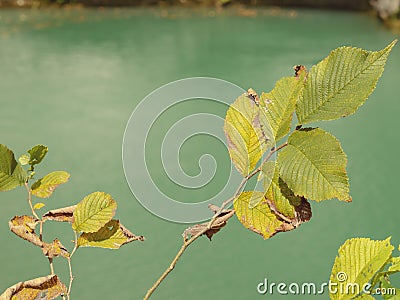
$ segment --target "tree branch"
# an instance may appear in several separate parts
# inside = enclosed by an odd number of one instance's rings
[[[222,213],[226,206],[232,202],[239,196],[248,180],[261,171],[262,165],[267,161],[268,161],[273,154],[288,145],[285,143],[280,146],[276,148],[272,148],[268,154],[261,163],[260,166],[250,173],[250,174],[243,178],[236,191],[232,197],[224,201],[218,211],[214,215],[206,227],[188,240],[184,240],[183,244],[173,260],[170,265],[153,285],[147,292],[143,300],[148,300],[150,297],[162,282],[175,267],[178,261],[188,247],[202,235],[207,231],[211,229],[218,216]]]
[[[70,300],[70,296],[72,285],[72,281],[73,283],[74,277],[72,272],[72,268],[71,259],[78,247],[77,246],[77,235],[75,231],[74,232],[74,247],[69,257],[67,257],[67,259],[68,263],[70,280],[68,289],[67,294],[67,300]]]

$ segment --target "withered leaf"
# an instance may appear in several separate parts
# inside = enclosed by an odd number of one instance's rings
[[[72,219],[74,210],[76,209],[76,205],[71,206],[57,209],[51,210],[44,214],[42,218],[44,221],[47,220],[51,220],[61,222],[67,222],[72,223]]]
[[[44,296],[46,300],[50,300],[58,297],[63,295],[67,293],[67,289],[65,285],[60,281],[57,275],[50,275],[38,278],[23,282],[20,282],[14,285],[9,288],[0,296],[0,300],[31,300],[42,299]]]
[[[45,243],[43,243],[43,245],[42,249],[43,253],[46,257],[53,258],[59,256],[61,256],[65,258],[69,257],[69,253],[68,251],[57,238],[51,244]]]
[[[9,227],[12,232],[18,236],[28,241],[37,246],[42,247],[43,243],[40,239],[38,235],[36,235],[34,231],[36,227],[39,222],[37,219],[32,216],[29,216],[25,215],[23,216],[16,216],[9,221]]]
[[[187,240],[191,237],[203,232],[202,235],[206,235],[209,239],[211,241],[213,235],[220,231],[220,229],[226,225],[228,220],[234,215],[234,209],[229,209],[227,210],[223,210],[217,217],[211,227],[211,228],[207,229],[210,222],[206,222],[201,224],[197,224],[188,228],[183,232],[182,236]],[[210,204],[209,207],[215,214],[219,211],[219,207],[214,205]]]
[[[278,219],[282,221],[281,227],[276,228],[276,233],[290,231],[298,227],[303,223],[307,222],[311,219],[312,215],[311,207],[309,202],[302,196],[299,204],[293,205],[295,210],[295,214],[294,218],[287,217],[278,211],[273,201],[265,197],[267,203],[269,206],[272,212],[274,212]]]

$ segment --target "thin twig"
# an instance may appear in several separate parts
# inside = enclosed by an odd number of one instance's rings
[[[213,217],[210,221],[206,229],[210,229],[218,216],[225,208],[225,207],[237,198],[241,192],[243,188],[249,179],[250,179],[255,175],[260,172],[264,163],[270,159],[270,158],[273,154],[288,145],[285,143],[276,148],[272,148],[266,157],[264,158],[259,167],[254,170],[242,180],[242,181],[234,195],[234,196],[223,202],[219,210],[215,213]]]
[[[48,259],[49,261],[51,273],[51,275],[54,275],[55,274],[54,270],[53,259],[49,257]]]
[[[43,236],[43,225],[44,221],[42,220],[40,220],[39,223],[40,227],[39,238],[42,242]]]
[[[175,267],[178,261],[188,247],[203,234],[210,229],[217,218],[222,212],[228,204],[229,204],[237,198],[246,184],[248,180],[261,171],[263,165],[273,154],[288,145],[285,143],[280,146],[276,148],[272,148],[268,154],[263,160],[258,168],[245,177],[243,179],[239,185],[234,195],[230,198],[224,201],[218,211],[214,215],[206,227],[188,240],[184,240],[183,244],[173,260],[170,265],[153,285],[147,292],[143,300],[148,300],[150,297],[162,282]]]
[[[204,229],[186,241],[184,240],[182,247],[180,249],[168,268],[165,271],[155,283],[148,291],[145,296],[143,300],[146,300],[150,298],[150,297],[156,289],[172,270],[174,269],[177,262],[183,254],[185,250],[207,230],[208,229]]]
[[[36,213],[33,207],[32,202],[32,198],[31,194],[32,196],[31,190],[28,184],[28,181],[26,181],[25,184],[26,189],[28,193],[28,202],[30,206],[32,213],[36,219],[40,220],[39,216]]]
[[[67,294],[67,300],[71,299],[70,298],[70,296],[72,285],[72,281],[73,283],[74,277],[72,271],[71,259],[78,247],[77,246],[77,235],[75,231],[74,232],[74,247],[71,253],[67,258],[69,270],[70,280],[68,289]]]

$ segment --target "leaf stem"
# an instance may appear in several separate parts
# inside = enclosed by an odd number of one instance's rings
[[[40,220],[39,216],[36,213],[33,207],[32,202],[32,193],[30,188],[28,184],[28,181],[25,182],[25,187],[28,193],[28,202],[30,206],[31,210],[31,211],[33,215],[36,219]]]
[[[175,267],[178,261],[188,247],[202,235],[208,230],[210,229],[217,218],[223,211],[225,207],[235,200],[239,195],[246,184],[248,180],[261,171],[262,165],[267,161],[268,161],[273,154],[288,145],[285,143],[276,148],[272,148],[270,151],[261,163],[259,167],[243,178],[236,191],[232,197],[224,201],[218,211],[215,213],[206,227],[188,240],[184,239],[183,244],[178,252],[172,261],[170,265],[153,285],[147,292],[143,300],[148,300],[150,297],[162,282]]]

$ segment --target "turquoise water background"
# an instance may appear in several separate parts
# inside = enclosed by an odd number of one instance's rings
[[[260,10],[256,17],[239,16],[232,10],[220,15],[207,11],[140,9],[117,9],[91,10],[0,10],[0,142],[13,149],[18,157],[35,144],[42,143],[49,147],[48,157],[38,170],[38,176],[54,170],[66,170],[71,173],[71,181],[58,189],[43,210],[77,203],[87,194],[99,190],[109,192],[118,202],[117,216],[132,232],[145,235],[147,239],[144,243],[135,242],[116,251],[91,248],[79,249],[72,262],[76,278],[73,284],[72,299],[140,299],[169,264],[180,246],[185,225],[167,222],[149,213],[135,200],[124,178],[121,156],[122,138],[128,118],[139,101],[156,88],[171,81],[191,76],[206,76],[225,79],[246,89],[251,87],[258,91],[269,91],[280,77],[292,75],[292,65],[301,64],[309,67],[323,58],[333,49],[342,45],[352,45],[371,50],[381,49],[398,36],[386,29],[373,18],[365,14],[311,10]],[[350,237],[392,238],[394,245],[400,244],[398,217],[400,203],[398,194],[399,146],[398,133],[400,48],[396,45],[376,90],[364,106],[354,115],[342,120],[317,124],[335,135],[340,140],[349,160],[348,168],[353,203],[345,203],[335,200],[312,204],[313,220],[294,231],[280,234],[267,241],[247,230],[235,219],[210,242],[205,238],[198,240],[181,259],[176,268],[155,293],[154,299],[276,299],[278,295],[258,295],[255,286],[266,278],[275,282],[327,282],[339,246]],[[23,188],[0,194],[0,291],[19,281],[47,275],[49,270],[47,261],[36,247],[14,236],[8,229],[7,223],[14,215],[29,213]],[[197,174],[198,163],[189,153],[196,150],[195,157],[215,148],[216,158],[226,162],[226,151],[218,146],[216,141],[189,145],[181,160],[188,173]],[[73,237],[68,224],[45,224],[45,239],[50,240],[58,235],[69,249]],[[174,119],[194,110],[211,110],[203,104],[190,103],[183,108],[176,107],[168,117]],[[67,264],[61,259],[56,259],[55,266],[63,281],[68,281]],[[223,182],[217,181],[205,193],[214,194]],[[223,107],[214,107],[222,117],[225,112]],[[286,296],[297,299],[308,299],[312,296]],[[180,195],[176,187],[169,187],[172,194]],[[159,152],[154,151],[154,161],[158,160]],[[162,185],[165,178],[156,178]]]

